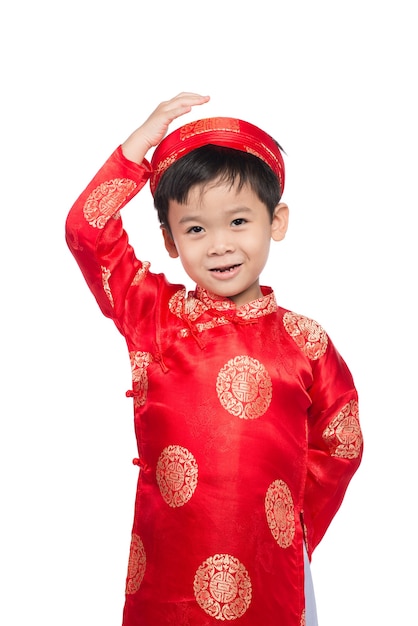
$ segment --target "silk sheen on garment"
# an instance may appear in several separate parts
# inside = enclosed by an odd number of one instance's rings
[[[139,471],[126,588],[123,626],[211,626],[226,621],[242,626],[304,626],[306,622],[304,583],[304,544],[310,557],[341,504],[348,485],[361,460],[362,440],[358,417],[357,395],[351,374],[323,328],[313,320],[280,307],[271,288],[263,287],[263,297],[238,309],[230,299],[218,298],[199,287],[188,295],[182,285],[169,284],[164,275],[151,273],[149,263],[138,261],[125,233],[119,211],[143,186],[151,173],[146,160],[141,166],[128,161],[118,147],[72,207],[67,220],[67,242],[103,313],[112,319],[126,340],[132,371],[132,396]]]

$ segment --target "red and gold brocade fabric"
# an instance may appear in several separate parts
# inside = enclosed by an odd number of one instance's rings
[[[321,539],[341,503],[350,480],[361,460],[362,446],[356,391],[349,371],[324,330],[317,322],[279,307],[270,288],[263,288],[263,298],[238,308],[230,300],[217,297],[198,287],[189,295],[182,286],[168,283],[163,275],[152,274],[148,263],[138,261],[123,229],[119,211],[145,184],[151,172],[146,161],[141,167],[125,159],[120,148],[107,161],[72,208],[67,220],[67,242],[104,314],[112,319],[126,340],[132,368],[132,390],[139,471],[127,580],[123,626],[212,626],[226,620],[244,626],[300,626],[304,624],[303,541],[310,555]]]

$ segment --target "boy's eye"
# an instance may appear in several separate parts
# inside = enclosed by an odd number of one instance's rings
[[[193,226],[187,230],[187,233],[199,233],[203,231],[203,228],[200,226]]]
[[[248,222],[247,221],[247,220],[243,218],[237,218],[232,221],[232,225],[236,226],[240,226]]]

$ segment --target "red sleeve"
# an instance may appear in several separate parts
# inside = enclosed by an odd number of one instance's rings
[[[321,357],[313,361],[313,382],[309,391],[312,402],[308,417],[308,452],[307,475],[304,502],[304,520],[309,556],[319,543],[340,506],[349,483],[360,463],[363,449],[363,443],[358,414],[358,398],[352,377],[344,361],[328,338],[327,349]]]
[[[149,178],[151,171],[150,165],[145,159],[141,166],[125,158],[119,146],[95,176],[70,210],[66,222],[66,241],[103,313],[116,321],[122,315],[127,291],[135,275],[143,265],[136,257],[123,227],[119,212],[142,188]]]

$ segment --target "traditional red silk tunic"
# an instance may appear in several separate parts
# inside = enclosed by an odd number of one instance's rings
[[[104,314],[112,319],[127,341],[132,368],[132,395],[140,467],[128,570],[123,626],[212,626],[226,620],[243,626],[300,626],[305,623],[303,541],[310,555],[319,542],[340,505],[349,482],[361,461],[362,445],[356,392],[350,372],[320,324],[278,306],[271,288],[263,288],[263,297],[241,307],[198,288],[187,295],[184,286],[169,284],[163,274],[151,274],[148,263],[138,261],[122,226],[119,210],[142,188],[151,174],[146,160],[141,166],[127,160],[118,147],[71,209],[67,222],[67,242]]]

